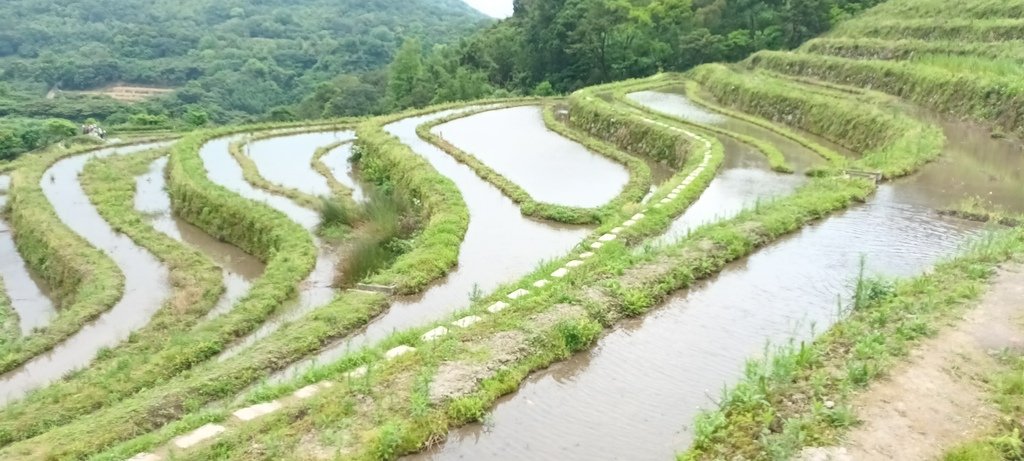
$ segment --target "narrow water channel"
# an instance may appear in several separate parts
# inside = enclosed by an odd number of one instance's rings
[[[491,184],[479,178],[473,171],[433,145],[419,138],[415,131],[417,126],[449,115],[454,111],[446,111],[402,120],[386,126],[386,130],[428,161],[442,175],[453,181],[461,192],[470,213],[470,224],[460,249],[457,269],[420,295],[396,299],[385,314],[371,322],[363,332],[338,342],[311,359],[295,364],[273,378],[279,380],[295,376],[316,363],[329,363],[354,348],[382,339],[393,331],[413,327],[441,318],[469,305],[471,292],[489,293],[501,284],[516,280],[534,269],[542,261],[564,255],[588,234],[589,228],[559,225],[532,220],[522,216],[518,206]],[[448,128],[445,136],[462,136],[458,131]]]
[[[260,174],[270,182],[297,190],[315,196],[330,196],[331,190],[326,179],[314,170],[311,165],[312,158],[318,148],[338,142],[353,139],[354,135],[351,131],[327,131],[277,137],[270,138],[247,144],[245,152],[255,163]]]
[[[92,204],[79,183],[79,176],[88,160],[113,155],[125,155],[165,146],[166,143],[100,149],[58,161],[45,172],[40,183],[44,193],[62,222],[92,245],[107,254],[119,267],[124,277],[123,296],[113,307],[46,354],[39,355],[20,367],[0,377],[0,400],[4,403],[19,398],[32,389],[41,387],[61,378],[68,373],[88,365],[100,349],[114,346],[127,338],[131,332],[146,325],[154,313],[160,309],[170,293],[167,268],[150,253],[126,236],[115,231],[100,215]]]
[[[230,143],[241,138],[236,136],[211,140],[200,148],[200,154],[210,180],[246,198],[264,203],[282,213],[312,232],[320,222],[318,212],[299,205],[287,198],[273,194],[253,186],[246,181],[241,168],[228,150]],[[314,269],[299,286],[297,298],[282,308],[280,312],[251,334],[237,342],[218,356],[218,360],[224,360],[233,356],[243,349],[274,332],[284,324],[295,319],[332,300],[336,292],[333,286],[335,276],[336,256],[334,251],[314,237],[318,253]],[[273,141],[273,152],[281,153],[278,143],[294,139],[299,146],[310,147],[305,138],[316,138],[320,133],[303,133],[254,142],[247,147],[248,152],[259,158],[263,158],[264,143]],[[302,166],[307,169],[312,169],[307,157]],[[312,151],[321,146],[311,146]]]
[[[477,159],[522,188],[537,201],[562,205],[582,207],[598,207],[614,199],[628,182],[629,174],[625,167],[547,129],[544,123],[541,106],[523,106],[488,111],[452,121],[435,127],[433,132]]]
[[[935,262],[956,252],[965,242],[984,233],[980,224],[939,216],[934,209],[975,191],[1012,189],[1020,184],[1012,172],[993,185],[988,175],[963,175],[952,165],[989,163],[992,139],[975,138],[975,144],[947,150],[948,160],[931,164],[916,176],[881,186],[869,202],[827,219],[729,266],[717,276],[675,296],[648,315],[622,323],[588,351],[530,377],[517,392],[499,401],[485,425],[472,425],[452,432],[447,443],[408,460],[488,459],[670,459],[692,441],[692,422],[700,408],[711,408],[723,388],[741,379],[744,361],[761,356],[768,344],[783,344],[792,339],[806,340],[827,329],[839,317],[838,299],[847,302],[863,256],[868,273],[909,277],[928,270]],[[1024,157],[996,156],[1004,171],[1020,172]],[[1020,194],[999,202],[1007,207],[1021,204]]]
[[[353,163],[350,159],[352,155],[352,143],[347,143],[333,149],[322,157],[321,160],[327,167],[338,182],[347,187],[352,191],[352,198],[357,202],[361,202],[365,200],[365,195]]]
[[[222,268],[225,291],[206,318],[210,319],[229,311],[234,304],[248,292],[253,280],[261,276],[265,268],[263,262],[234,246],[217,240],[202,230],[173,215],[164,173],[168,160],[167,156],[153,161],[147,173],[136,178],[135,209],[147,216],[151,225],[156,229],[174,239],[183,242],[201,252]]]
[[[14,312],[18,315],[20,331],[23,336],[29,334],[35,329],[45,327],[58,313],[51,298],[47,284],[28,269],[17,248],[13,238],[13,231],[0,215],[0,276]],[[8,201],[7,193],[11,179],[7,176],[0,176],[0,212],[4,209]]]

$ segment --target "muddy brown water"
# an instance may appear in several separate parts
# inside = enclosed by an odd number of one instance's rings
[[[0,278],[4,283],[4,289],[18,318],[21,335],[27,335],[37,328],[45,327],[57,314],[55,304],[50,296],[49,286],[28,269],[17,248],[13,238],[13,232],[1,215],[0,217]],[[5,209],[8,199],[6,194],[9,188],[10,178],[6,176],[0,176],[0,210]]]
[[[782,152],[788,164],[800,173],[815,167],[824,165],[825,161],[820,155],[792,140],[757,125],[711,111],[693,102],[686,96],[670,89],[655,91],[644,91],[627,94],[628,98],[653,110],[700,124],[716,125],[728,130],[766,141],[774,145]],[[855,156],[849,150],[809,133],[793,130],[806,137],[847,156]],[[711,100],[710,96],[704,96]]]
[[[199,152],[210,180],[245,198],[264,203],[282,213],[312,232],[320,222],[318,213],[302,206],[289,199],[252,186],[244,178],[242,170],[228,150],[230,143],[243,138],[237,135],[213,140],[203,145]],[[318,253],[313,271],[300,283],[297,298],[284,305],[277,315],[262,324],[256,331],[237,342],[218,356],[218,360],[226,360],[245,348],[266,337],[287,323],[331,301],[336,293],[333,284],[335,276],[336,256],[334,250],[313,237]],[[323,133],[302,133],[253,142],[246,149],[255,158],[270,157],[264,151],[280,154],[288,151],[284,143],[292,140],[303,150],[310,149],[312,153],[319,146],[305,140],[316,139]],[[308,156],[300,167],[312,170]],[[326,185],[325,179],[314,172]],[[272,142],[268,148],[264,145],[268,142]]]
[[[535,106],[523,106],[483,112],[437,126],[432,131],[462,150],[474,156],[495,171],[521,187],[537,201],[562,205],[582,207],[598,207],[614,199],[628,182],[629,174],[625,167],[547,129],[542,116],[542,108]]]
[[[167,269],[157,258],[126,236],[115,231],[103,219],[87,197],[79,182],[79,175],[89,160],[112,155],[125,155],[165,146],[167,142],[97,150],[58,161],[45,172],[39,184],[61,221],[90,244],[107,254],[117,265],[124,276],[123,296],[114,306],[49,352],[35,357],[22,366],[0,377],[0,401],[5,403],[21,397],[27,392],[59,379],[68,373],[88,365],[100,349],[114,346],[126,339],[131,332],[146,325],[154,313],[160,309],[170,293]]]
[[[514,281],[536,268],[540,262],[564,255],[590,233],[588,228],[535,221],[522,216],[518,206],[491,184],[479,178],[473,171],[433,145],[419,138],[416,132],[416,126],[450,115],[453,111],[442,112],[402,120],[386,126],[386,130],[428,161],[442,175],[453,181],[461,192],[470,213],[470,223],[460,249],[457,267],[447,277],[417,296],[395,299],[385,314],[374,320],[360,333],[336,343],[311,359],[295,364],[272,378],[277,381],[293,377],[318,363],[329,363],[355,348],[382,339],[394,331],[417,326],[441,318],[469,305],[471,292],[489,293],[503,283]]]
[[[168,160],[167,156],[153,161],[147,173],[136,178],[135,209],[146,215],[154,228],[174,239],[183,242],[203,253],[222,269],[225,291],[208,315],[207,319],[215,317],[228,311],[243,296],[248,292],[253,280],[261,276],[265,268],[264,264],[257,258],[232,245],[219,241],[195,226],[173,215],[164,173]]]
[[[365,195],[356,171],[355,166],[350,160],[352,153],[352,143],[347,143],[333,149],[320,158],[327,167],[338,182],[347,187],[352,191],[352,197],[355,201],[360,202],[364,201]]]
[[[997,148],[1002,141],[984,135],[975,126],[959,124],[962,136],[950,144],[943,160],[927,165],[918,175],[881,186],[869,201],[807,228],[725,268],[719,275],[673,297],[645,317],[625,321],[601,339],[594,348],[528,378],[519,391],[500,400],[483,425],[475,424],[451,432],[448,442],[407,460],[441,459],[533,459],[537,460],[592,459],[624,460],[669,459],[692,443],[694,418],[702,408],[713,408],[723,389],[741,379],[745,360],[763,356],[768,344],[784,344],[792,340],[809,340],[839,318],[841,302],[846,305],[863,256],[868,273],[907,277],[921,273],[985,231],[980,224],[939,216],[934,209],[987,189],[996,203],[1010,209],[1021,205],[1020,173],[1024,156],[1012,156],[1020,144]],[[961,174],[962,168],[982,170]]]
[[[325,178],[314,170],[311,165],[312,158],[318,148],[338,142],[353,139],[355,135],[350,131],[327,131],[270,138],[247,144],[245,150],[256,165],[260,174],[270,182],[316,196],[331,196],[331,190]]]

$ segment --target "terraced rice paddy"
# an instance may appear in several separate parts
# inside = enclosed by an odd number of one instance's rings
[[[173,139],[85,151],[47,150],[0,177],[0,279],[6,296],[0,297],[0,396],[0,458],[7,459],[504,459],[653,459],[788,458],[807,445],[838,443],[850,420],[849,397],[877,379],[899,357],[979,294],[993,267],[1024,251],[1022,231],[942,215],[966,202],[994,204],[1006,215],[1024,214],[1024,160],[1019,91],[1002,60],[1013,55],[1016,2],[971,1],[963,10],[972,20],[946,20],[942,1],[892,0],[793,52],[762,52],[736,65],[709,64],[687,72],[586,88],[559,99],[526,99],[458,104],[366,119],[211,129]],[[340,276],[367,254],[387,255],[352,284]],[[852,334],[866,315],[886,315],[869,334]],[[964,44],[959,53],[940,53],[952,43]],[[892,285],[875,277],[913,279]],[[829,365],[845,372],[822,376]]]

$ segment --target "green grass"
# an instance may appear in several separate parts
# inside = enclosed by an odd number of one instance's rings
[[[999,264],[1024,257],[1024,230],[1018,228],[999,232],[981,240],[954,259],[939,264],[929,273],[912,279],[893,281],[861,278],[858,282],[857,301],[841,320],[813,342],[787,345],[762,360],[749,362],[744,379],[724,394],[719,408],[697,417],[694,447],[679,456],[680,460],[720,459],[724,457],[739,457],[752,460],[787,459],[805,446],[834,446],[856,419],[850,404],[854,395],[897,365],[918,342],[937,333],[937,326],[970,308],[983,292]],[[824,405],[826,401],[834,402],[833,409]],[[798,394],[805,398],[793,399]]]
[[[806,89],[799,84],[758,73],[739,73],[721,65],[704,65],[692,71],[694,78],[699,81],[722,103],[753,113],[759,116],[822,136],[853,151],[862,153],[862,157],[849,163],[852,168],[879,171],[888,179],[910,174],[939,155],[946,138],[938,127],[921,122],[897,110],[848,98],[826,96]]]
[[[979,73],[961,73],[934,66],[920,66],[909,62],[861,61],[832,57],[795,53],[761,52],[750,58],[750,64],[786,74],[807,77],[847,85],[870,88],[899,97],[941,113],[948,113],[994,124],[1009,132],[1024,134],[1024,97],[1024,83],[1019,79]],[[954,57],[943,58],[948,62],[960,60],[967,63],[977,60],[969,57]]]
[[[11,301],[7,293],[2,280],[0,280],[0,346],[19,337],[21,333],[18,316],[11,303]]]
[[[1024,34],[1024,20],[1017,18],[1000,18],[979,20],[955,18],[934,18],[915,19],[877,18],[870,20],[856,20],[843,23],[826,36],[831,37],[862,38],[878,38],[892,40],[903,40],[907,39],[952,41],[977,43],[1019,40]]]
[[[1019,60],[1024,59],[1024,42],[1019,40],[991,43],[967,43],[951,41],[899,40],[888,40],[873,38],[856,38],[826,37],[811,40],[799,48],[805,52],[853,59],[872,60],[905,60],[924,54],[977,56],[995,59]]]
[[[8,207],[9,224],[15,233],[15,242],[28,268],[42,277],[49,287],[59,310],[58,315],[43,329],[4,344],[0,348],[0,372],[10,371],[34,357],[51,349],[76,332],[84,325],[112,307],[120,298],[124,283],[122,274],[111,259],[88,243],[60,220],[40,186],[45,170],[63,158],[88,152],[88,148],[68,149],[56,146],[46,150],[22,157],[18,162],[19,168],[11,174],[10,201]],[[0,441],[4,438],[0,429]]]

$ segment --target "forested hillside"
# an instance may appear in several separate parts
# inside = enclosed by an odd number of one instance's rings
[[[701,63],[738,60],[757,50],[793,48],[863,9],[877,4],[881,0],[516,0],[514,16],[475,35],[458,46],[437,52],[426,58],[427,62],[461,68],[461,72],[494,86],[520,92],[570,91],[587,85],[652,74],[662,70],[684,70]]]
[[[261,0],[188,0],[165,2],[134,0],[11,0],[0,3],[0,116],[58,117],[78,120],[87,117],[105,119],[114,115],[114,123],[124,123],[134,114],[177,116],[199,108],[216,121],[228,122],[248,114],[263,115],[275,107],[291,104],[312,91],[316,84],[342,74],[380,69],[389,63],[395,50],[406,38],[421,37],[428,43],[451,41],[483,26],[488,20],[460,0]],[[98,88],[121,82],[179,89],[173,96],[142,110],[130,110],[106,98],[75,96],[72,91]],[[54,87],[65,91],[52,101],[43,98]]]

